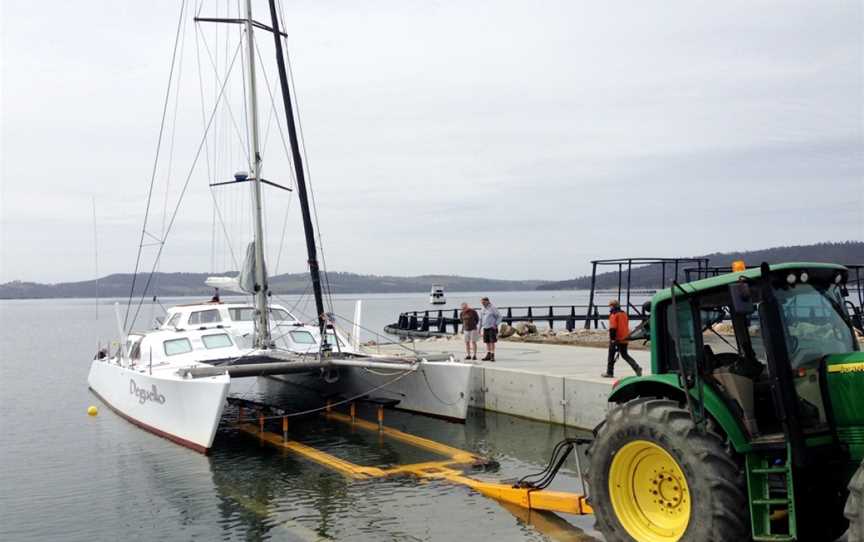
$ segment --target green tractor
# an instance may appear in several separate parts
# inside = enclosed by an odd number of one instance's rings
[[[845,533],[849,542],[864,542],[864,356],[845,306],[847,269],[837,264],[789,263],[744,270],[738,261],[737,272],[682,284],[676,283],[652,297],[648,321],[653,375],[621,379],[612,389],[607,417],[595,430],[595,438],[588,451],[590,463],[586,477],[597,526],[608,542],[739,541],[834,541]]]

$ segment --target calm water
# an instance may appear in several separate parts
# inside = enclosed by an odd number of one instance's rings
[[[452,540],[596,540],[591,518],[565,518],[576,527],[570,527],[555,515],[514,512],[463,487],[437,482],[421,484],[409,478],[355,481],[291,455],[260,446],[257,441],[226,428],[219,431],[212,455],[205,457],[138,429],[106,409],[87,389],[85,377],[98,340],[116,337],[113,302],[103,300],[97,313],[95,300],[39,300],[35,301],[0,301],[0,373],[3,413],[0,417],[0,539],[5,540],[209,540]],[[492,479],[515,478],[541,469],[565,432],[563,428],[475,410],[465,425],[387,411],[388,425],[485,455],[501,463],[497,471],[480,475]],[[387,465],[427,460],[429,456],[403,445],[314,419],[292,422],[292,437],[364,465]],[[363,295],[363,326],[376,333],[402,310],[428,307],[426,294]],[[584,294],[571,292],[510,292],[490,295],[499,305],[537,303],[584,303]],[[572,461],[556,480],[556,489],[579,491]],[[355,296],[335,296],[335,310],[351,317]],[[463,299],[476,302],[481,294],[449,294],[451,307]],[[161,312],[143,308],[140,328]],[[86,407],[98,404],[101,413],[95,418],[86,416]],[[276,301],[291,306],[299,300],[290,296]],[[255,382],[247,379],[236,384],[247,390]],[[296,309],[308,311],[308,302],[301,300]],[[363,417],[373,419],[372,413],[360,410]]]

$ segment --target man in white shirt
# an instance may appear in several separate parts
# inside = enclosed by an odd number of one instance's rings
[[[490,301],[488,297],[483,297],[481,300],[482,308],[480,314],[480,325],[484,343],[486,350],[486,354],[482,361],[495,361],[495,346],[497,339],[498,327],[501,321],[501,316],[498,310]]]

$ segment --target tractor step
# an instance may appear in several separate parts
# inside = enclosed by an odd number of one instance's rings
[[[752,470],[752,473],[757,474],[785,474],[787,471],[786,467],[771,467],[767,468],[756,468]]]
[[[756,505],[786,505],[789,501],[785,498],[775,498],[773,499],[753,499],[752,503]]]
[[[785,446],[785,454],[782,450],[770,451],[764,449],[746,454],[746,470],[750,507],[752,538],[756,541],[793,541],[797,539],[797,531],[793,477],[791,466],[791,450]]]

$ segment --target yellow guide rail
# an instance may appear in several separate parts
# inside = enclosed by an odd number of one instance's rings
[[[582,494],[517,487],[508,484],[480,481],[465,475],[460,468],[483,465],[489,463],[483,457],[433,440],[403,432],[383,425],[383,408],[379,406],[377,424],[339,413],[328,411],[323,415],[329,420],[347,424],[360,429],[379,433],[385,436],[434,453],[445,458],[441,460],[401,465],[385,468],[358,465],[293,440],[287,439],[287,418],[283,418],[283,435],[264,431],[263,417],[258,425],[247,423],[238,423],[237,428],[246,433],[259,438],[262,442],[290,452],[354,479],[365,479],[404,475],[411,475],[420,479],[443,480],[466,486],[486,496],[496,500],[530,510],[539,510],[581,515],[594,513]]]

